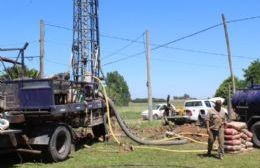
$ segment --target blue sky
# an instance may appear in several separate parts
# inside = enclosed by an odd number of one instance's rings
[[[151,38],[151,43],[162,44],[176,39],[221,22],[221,13],[225,14],[227,20],[230,20],[260,15],[259,9],[260,1],[254,0],[243,1],[241,0],[234,1],[218,0],[195,0],[197,1],[185,0],[180,1],[174,0],[164,0],[160,1],[150,0],[100,0],[100,9],[101,55],[103,64],[137,53],[144,50],[144,45],[139,43],[135,43],[115,55],[109,56],[114,52],[130,43],[129,41],[120,40],[106,37],[107,35],[131,39],[135,39],[139,37],[138,41],[144,41],[143,32],[149,29]],[[187,93],[194,97],[203,98],[213,96],[217,88],[222,81],[229,76],[228,60],[226,56],[213,55],[183,51],[175,48],[197,50],[225,54],[227,53],[223,27],[221,26],[203,33],[173,44],[168,46],[176,49],[162,48],[151,52],[151,69],[153,92],[153,97],[166,97],[168,93],[174,96],[179,96]],[[39,25],[40,19],[44,19],[45,23],[59,25],[72,28],[72,0],[0,0],[0,7],[1,25],[0,38],[0,48],[9,47],[21,47],[26,40],[30,43],[26,55],[31,56],[35,56],[39,55]],[[247,21],[228,24],[228,28],[233,58],[234,74],[242,79],[243,77],[243,68],[246,68],[254,58],[260,58],[259,48],[260,36],[260,19],[256,19]],[[45,39],[45,67],[46,77],[55,73],[67,71],[71,53],[72,31],[46,26]],[[112,64],[103,67],[104,71],[108,72],[116,70],[123,75],[129,86],[132,98],[141,97],[146,97],[146,71],[145,54],[127,60]],[[34,59],[25,61],[30,67],[39,68],[39,59]],[[15,53],[0,53],[0,55],[9,56],[14,56]],[[236,57],[242,56],[247,58]]]

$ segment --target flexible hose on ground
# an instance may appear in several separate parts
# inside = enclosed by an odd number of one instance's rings
[[[107,111],[108,123],[111,134],[115,141],[119,144],[121,144],[120,142],[115,135],[112,128],[110,120],[110,108],[112,109],[114,113],[119,125],[122,129],[125,134],[132,140],[140,144],[147,145],[179,145],[187,143],[187,140],[184,139],[171,141],[163,141],[148,140],[144,140],[138,137],[137,137],[130,132],[120,116],[115,107],[113,102],[108,98],[105,88],[102,83],[100,79],[96,77],[92,77],[95,79],[101,84],[103,92],[100,96],[104,97],[106,102]]]
[[[122,145],[115,135],[112,128],[110,120],[110,112],[109,105],[113,110],[117,119],[118,122],[123,131],[127,134],[126,135],[134,141],[140,144],[149,145],[178,145],[183,144],[187,142],[187,140],[181,140],[168,142],[152,141],[147,140],[143,140],[135,136],[130,132],[129,131],[127,127],[119,115],[119,113],[117,112],[113,103],[107,96],[105,88],[100,79],[96,77],[92,77],[95,79],[101,84],[103,92],[102,96],[101,94],[102,98],[104,93],[104,95],[106,104],[108,121],[109,129],[110,132],[115,141],[119,144]],[[158,150],[171,152],[184,153],[192,153],[205,152],[208,150],[177,150],[161,148],[157,147],[147,146],[133,146],[134,148],[145,149]]]
[[[117,112],[113,103],[109,98],[108,100],[110,107],[113,111],[118,122],[118,123],[122,129],[125,134],[131,139],[136,142],[140,144],[147,145],[179,145],[187,143],[187,140],[183,139],[171,141],[165,141],[149,140],[144,140],[138,137],[137,137],[130,132],[120,116],[118,112]]]

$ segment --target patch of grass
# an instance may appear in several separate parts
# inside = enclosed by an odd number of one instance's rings
[[[156,167],[161,168],[165,167],[188,168],[194,168],[192,167],[201,168],[216,167],[220,168],[225,167],[234,168],[238,168],[259,167],[260,159],[260,151],[256,150],[246,153],[235,155],[226,155],[223,160],[219,160],[214,157],[207,157],[203,156],[203,153],[180,153],[161,151],[149,149],[136,149],[132,152],[127,152],[123,150],[113,143],[105,144],[107,143],[101,143],[93,145],[90,149],[83,149],[72,154],[70,158],[64,162],[48,164],[40,163],[28,163],[16,165],[13,167],[22,168],[78,168],[101,168],[124,167],[143,167],[141,168]],[[169,149],[179,149],[184,150],[205,148],[205,146],[198,145],[194,144],[188,144],[186,145],[177,146],[169,147],[163,147]]]

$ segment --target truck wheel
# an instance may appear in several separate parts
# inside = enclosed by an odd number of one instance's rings
[[[105,124],[98,124],[100,125],[93,126],[92,129],[93,134],[95,139],[99,139],[102,135],[104,137],[106,134],[106,129],[104,125]]]
[[[56,162],[65,160],[68,156],[70,152],[71,146],[72,141],[70,132],[69,131],[65,126],[58,126],[55,130],[51,136],[49,143],[48,150],[48,158],[51,160]]]
[[[260,121],[259,121],[255,123],[251,126],[251,131],[253,134],[253,141],[254,145],[258,148],[260,148]]]
[[[197,126],[198,125],[202,127],[206,126],[205,125],[205,120],[199,115],[197,122]]]
[[[159,118],[160,117],[156,114],[154,114],[153,117],[154,120],[158,120]]]

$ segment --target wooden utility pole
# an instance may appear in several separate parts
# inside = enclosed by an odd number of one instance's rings
[[[228,89],[228,121],[231,121],[231,109],[232,111],[231,102],[231,86],[229,82]]]
[[[146,30],[146,54],[147,70],[147,81],[148,97],[148,119],[151,121],[153,119],[152,106],[152,86],[151,82],[150,69],[150,36],[149,31]]]
[[[231,51],[230,46],[228,33],[227,29],[226,20],[224,14],[222,14],[222,19],[224,27],[226,41],[228,56],[229,65],[230,69],[232,84],[232,90],[233,94],[235,93],[236,89],[235,85],[235,81],[233,71],[232,60],[231,55]]]
[[[45,32],[44,27],[44,21],[42,20],[40,20],[40,76],[39,74],[40,79],[43,79],[44,77],[44,36]]]

